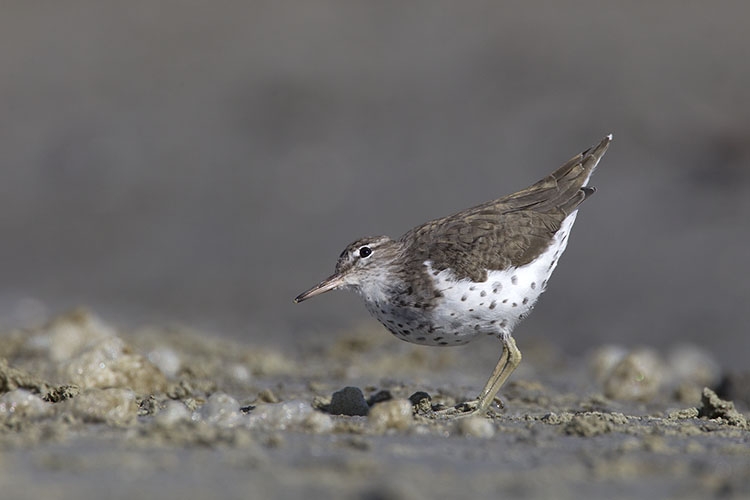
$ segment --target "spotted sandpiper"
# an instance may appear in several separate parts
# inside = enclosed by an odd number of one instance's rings
[[[492,374],[477,399],[457,406],[456,414],[483,413],[489,408],[501,387],[521,361],[521,354],[511,334],[514,328],[531,310],[542,293],[564,250],[580,204],[596,191],[586,184],[613,138],[610,133],[597,145],[575,156],[544,179],[518,192],[415,227],[396,240],[383,236],[362,238],[348,245],[338,258],[334,274],[295,298],[297,303],[328,291],[343,288],[356,290],[363,298],[367,308],[388,330],[402,340],[423,345],[450,346],[465,344],[481,336],[497,336],[503,344],[502,354]]]

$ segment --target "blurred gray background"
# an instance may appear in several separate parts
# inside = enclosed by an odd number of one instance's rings
[[[750,5],[745,2],[444,2],[127,1],[4,1],[0,21],[0,326],[8,329],[81,303],[124,325],[176,321],[261,344],[320,338],[370,319],[356,295],[339,293],[294,306],[291,298],[329,274],[342,247],[360,235],[399,235],[414,225],[525,187],[612,131],[616,139],[592,182],[600,191],[583,206],[568,250],[535,314],[516,331],[522,350],[525,337],[547,339],[571,354],[606,342],[663,347],[687,340],[710,349],[726,367],[743,367],[750,346],[748,264],[750,234]]]

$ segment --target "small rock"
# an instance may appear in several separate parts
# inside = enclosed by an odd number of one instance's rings
[[[414,420],[413,418],[412,405],[410,401],[405,399],[394,399],[374,405],[370,411],[368,420],[375,429],[382,432],[388,429],[405,430],[411,426]]]
[[[52,410],[52,405],[44,401],[39,397],[29,391],[22,389],[15,389],[0,396],[0,417],[12,415],[26,419],[30,419],[42,417],[50,414]]]
[[[182,367],[182,363],[180,358],[176,351],[170,347],[162,346],[154,349],[147,354],[147,359],[161,371],[165,375],[170,378],[176,377]]]
[[[265,403],[279,403],[279,398],[275,395],[271,389],[266,388],[260,391],[258,395],[258,401]]]
[[[125,426],[135,423],[139,410],[134,391],[126,389],[111,388],[109,389],[91,389],[81,392],[77,397],[58,403],[64,408],[69,408],[72,414],[86,422],[99,423],[105,423],[112,426]]]
[[[413,394],[409,397],[409,400],[416,409],[418,413],[424,413],[428,412],[432,410],[431,397],[429,394],[423,391],[420,391]]]
[[[280,403],[274,404],[260,404],[255,407],[247,417],[247,425],[250,427],[261,427],[266,429],[283,430],[296,425],[302,425],[309,416],[315,411],[307,401],[299,400],[291,400]]]
[[[320,434],[330,433],[334,427],[333,419],[329,415],[316,411],[312,411],[302,423],[303,428],[313,433]]]
[[[604,379],[604,393],[606,397],[617,400],[640,401],[647,401],[652,399],[658,392],[663,382],[664,376],[662,367],[663,363],[659,356],[652,350],[646,349],[640,349],[630,353],[621,360]]]
[[[238,401],[234,398],[224,393],[213,393],[204,404],[197,412],[199,419],[204,421],[209,424],[224,427],[233,427],[239,423],[243,418],[239,410],[240,406]]]
[[[167,400],[160,409],[154,418],[154,422],[164,427],[170,427],[178,423],[191,420],[192,412],[182,402],[174,400]]]
[[[234,381],[239,382],[245,384],[249,383],[252,377],[250,371],[246,365],[239,363],[231,363],[227,368],[227,373]]]
[[[370,410],[362,392],[358,387],[346,387],[332,394],[331,402],[328,408],[329,413],[336,415],[359,416],[366,416]]]
[[[492,422],[488,419],[474,416],[474,417],[463,418],[458,421],[457,428],[460,434],[465,436],[469,436],[486,439],[492,438],[495,434],[495,428]]]
[[[603,383],[616,366],[628,353],[627,349],[621,346],[613,345],[605,345],[595,350],[589,357],[589,364],[596,380]]]

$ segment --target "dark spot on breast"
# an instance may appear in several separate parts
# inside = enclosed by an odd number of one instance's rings
[[[479,329],[480,331],[481,326],[478,324],[477,323],[474,327],[474,330],[478,331]]]
[[[474,308],[471,308],[467,311],[471,312],[474,312]]]
[[[480,293],[480,297],[485,297],[487,294],[485,290],[482,290]]]
[[[405,336],[409,336],[411,335],[411,331],[407,330],[406,330],[401,333]]]
[[[397,325],[399,328],[403,328],[404,325],[402,323],[398,323]]]
[[[456,313],[452,312],[450,314],[451,318],[452,317],[456,316]]]
[[[458,344],[462,343],[462,340],[461,339],[458,339],[454,340],[455,345],[456,344]]]
[[[504,304],[508,303],[509,299],[507,299],[507,298],[503,300],[502,303]]]
[[[448,342],[442,341],[438,343],[440,344],[438,345],[444,345],[442,346],[448,345]]]
[[[518,281],[518,279],[516,275],[513,275],[511,278],[511,283],[514,285],[516,285]]]
[[[530,284],[532,290],[536,288],[536,282],[532,282],[531,285]]]
[[[465,302],[467,299],[467,295],[463,295],[460,300],[463,302]]]
[[[529,301],[528,297],[524,297],[523,301],[522,299],[522,304],[526,305]]]
[[[513,302],[512,305],[512,307],[515,307],[513,308],[517,307],[518,304],[515,302]]]
[[[492,325],[496,324],[497,322],[497,320],[493,320],[489,323]]]
[[[389,324],[393,324],[396,322],[392,319],[388,319],[387,321]]]
[[[501,327],[505,328],[507,325],[507,320],[502,320],[500,324],[500,328]]]
[[[433,294],[434,299],[435,298],[439,298],[443,296],[443,293],[441,291],[437,290],[435,290]]]
[[[489,308],[490,309],[494,309],[496,306],[497,302],[498,301],[494,300],[490,303]]]
[[[469,287],[470,292],[471,291],[475,291],[476,287],[477,286],[473,286],[473,285]]]
[[[423,336],[418,336],[420,337],[416,337],[415,340],[420,341],[424,341],[425,339],[425,337]]]
[[[490,331],[486,333],[489,336],[491,336],[495,334],[494,332]]]

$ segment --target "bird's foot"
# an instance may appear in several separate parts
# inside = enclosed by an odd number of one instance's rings
[[[479,399],[469,401],[460,403],[453,406],[433,408],[429,415],[424,415],[431,418],[438,419],[446,419],[474,417],[475,416],[479,417],[494,416],[496,413],[493,407],[485,409],[481,408]],[[495,401],[502,409],[503,405],[499,398],[495,398]]]

